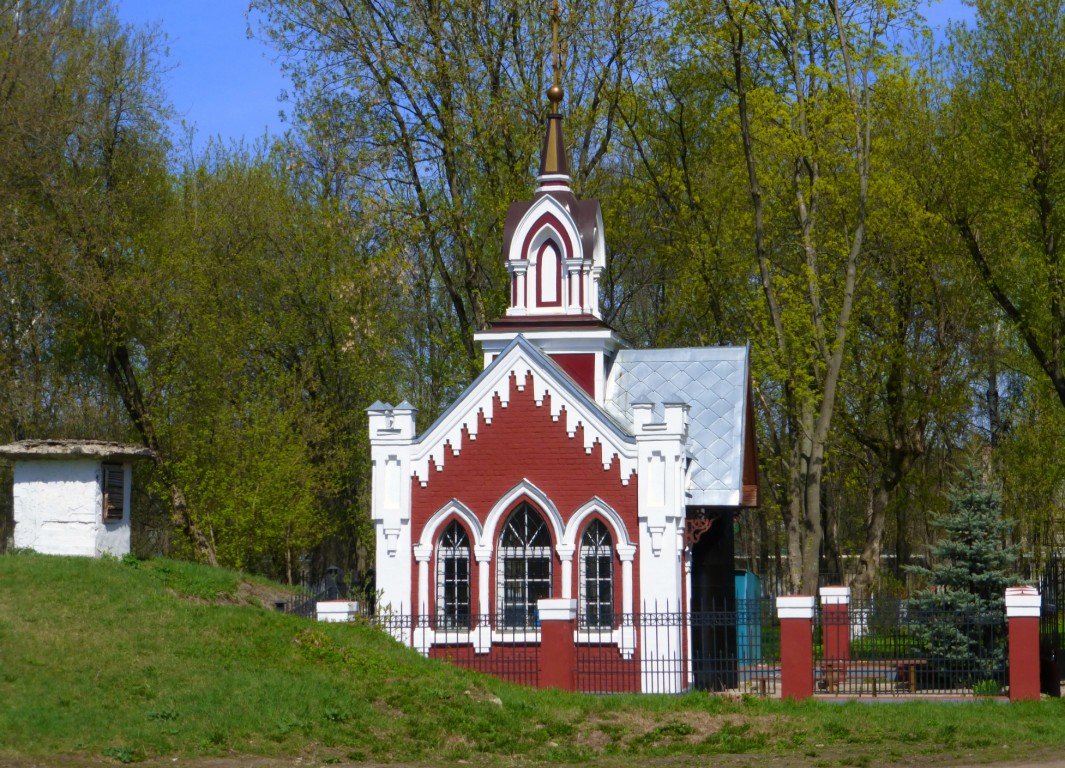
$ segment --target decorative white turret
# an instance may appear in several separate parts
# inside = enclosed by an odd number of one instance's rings
[[[511,277],[511,301],[507,317],[539,317],[582,316],[599,320],[598,287],[600,273],[605,265],[605,245],[601,207],[597,200],[578,201],[571,189],[562,126],[562,114],[557,111],[562,95],[562,88],[554,85],[549,91],[553,109],[548,117],[534,202],[513,204],[508,212],[504,236],[504,259]]]
[[[564,93],[557,82],[548,91],[552,111],[548,114],[535,195],[531,202],[512,204],[508,210],[503,239],[503,256],[511,281],[510,302],[505,317],[474,337],[482,343],[485,366],[519,333],[540,347],[600,404],[604,402],[605,372],[615,350],[627,346],[602,320],[599,306],[599,278],[605,266],[606,250],[602,210],[598,200],[578,200],[572,191],[559,106]]]

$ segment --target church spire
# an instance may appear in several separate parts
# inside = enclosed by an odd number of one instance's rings
[[[562,117],[560,106],[564,93],[561,84],[561,72],[564,67],[563,56],[559,41],[559,11],[558,0],[554,0],[551,10],[552,28],[552,50],[554,74],[554,81],[546,93],[552,106],[547,117],[546,131],[542,150],[538,181],[541,190],[554,189],[568,189],[570,179],[562,126]]]

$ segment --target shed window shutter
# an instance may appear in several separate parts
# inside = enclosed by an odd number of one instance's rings
[[[114,465],[106,464],[102,466],[103,494],[103,520],[119,520],[123,519],[124,501],[124,469],[122,465]]]

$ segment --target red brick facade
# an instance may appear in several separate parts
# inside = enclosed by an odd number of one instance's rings
[[[612,456],[608,469],[604,469],[603,445],[596,444],[589,455],[584,448],[583,430],[579,427],[571,438],[567,433],[565,412],[556,420],[552,418],[549,395],[536,405],[531,375],[520,392],[511,376],[509,402],[505,408],[495,399],[492,424],[486,424],[481,415],[475,440],[465,433],[460,454],[448,451],[441,471],[431,459],[425,487],[416,474],[411,483],[411,514],[412,540],[418,542],[429,519],[454,498],[469,508],[483,525],[498,501],[524,479],[539,489],[553,502],[565,525],[574,513],[596,496],[616,511],[624,522],[630,540],[638,540],[637,503],[637,477],[633,474],[623,484],[617,456]],[[471,568],[472,613],[491,613],[494,607],[478,605],[478,568]],[[621,563],[615,554],[614,576],[616,611],[621,613]],[[562,596],[561,568],[556,554],[552,570],[552,596]],[[417,606],[418,572],[413,573],[411,604]],[[578,595],[578,568],[574,567],[570,594]],[[490,568],[490,595],[495,595],[495,567]],[[429,568],[429,595],[434,594],[434,568]],[[539,507],[535,499],[515,499],[511,509],[525,500]],[[557,532],[551,530],[553,547],[558,545]],[[446,520],[437,529],[438,536],[450,520]],[[635,605],[639,605],[638,590],[633,596]],[[633,572],[639,569],[637,554]]]

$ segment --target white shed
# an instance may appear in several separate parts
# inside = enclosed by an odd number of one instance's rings
[[[130,502],[132,461],[150,457],[148,449],[141,446],[90,440],[24,440],[0,446],[0,456],[14,461],[13,493],[14,547],[32,549],[42,553],[96,557],[105,554],[120,556],[130,552]]]

